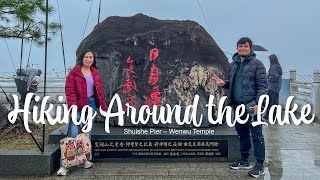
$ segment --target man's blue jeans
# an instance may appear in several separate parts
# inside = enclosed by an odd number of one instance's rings
[[[79,130],[78,126],[73,123],[70,117],[69,122],[71,127],[70,128],[71,133],[70,131],[70,133],[72,138],[74,138],[79,134]],[[96,110],[96,106],[94,97],[92,97],[88,99],[88,104],[92,109],[93,114]],[[77,115],[78,120],[80,119],[81,113],[82,112],[78,112]],[[89,133],[89,138],[91,141],[91,136],[92,128]],[[62,165],[62,161],[60,158],[60,168]],[[87,111],[85,114],[85,117],[87,117]],[[82,124],[79,126],[81,127],[84,125]],[[93,120],[94,122],[94,119]]]
[[[235,126],[237,132],[240,139],[240,144],[241,160],[244,161],[248,161],[250,153],[249,152],[251,148],[251,142],[250,131],[252,137],[254,149],[254,155],[256,159],[257,163],[262,164],[264,163],[265,157],[265,146],[264,137],[262,131],[262,125],[260,125],[253,127],[252,125],[252,121],[257,121],[257,116],[255,116],[251,120],[251,115],[248,120],[245,124],[240,124],[237,122]],[[245,113],[240,119],[244,120],[247,115],[247,113]]]

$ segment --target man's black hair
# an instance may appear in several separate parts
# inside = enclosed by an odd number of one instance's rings
[[[237,48],[239,44],[244,44],[248,42],[251,50],[252,48],[252,43],[253,43],[251,39],[248,37],[242,37],[242,38],[238,40],[237,44]]]

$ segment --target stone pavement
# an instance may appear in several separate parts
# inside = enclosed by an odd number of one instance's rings
[[[158,162],[149,162],[139,163],[127,162],[125,158],[120,162],[104,162],[95,163],[93,168],[89,169],[72,168],[66,177],[58,177],[54,174],[46,177],[10,177],[16,179],[109,179],[168,179],[211,179],[224,180],[235,179],[239,180],[246,179],[271,179],[298,180],[302,179],[309,180],[320,180],[320,124],[314,122],[308,125],[302,124],[298,126],[292,124],[283,126],[275,125],[264,126],[264,132],[266,144],[266,152],[265,175],[258,178],[252,178],[247,175],[247,170],[232,170],[228,168],[228,163],[189,162],[168,163]],[[11,178],[7,176],[5,179]]]

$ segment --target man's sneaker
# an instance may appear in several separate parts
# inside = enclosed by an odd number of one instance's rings
[[[59,167],[61,168],[57,171],[57,176],[65,176],[69,170],[69,169],[63,167]]]
[[[94,164],[89,161],[86,162],[82,164],[78,165],[78,167],[81,167],[87,169],[92,167],[93,165]]]
[[[262,164],[256,163],[255,167],[251,170],[248,172],[248,174],[254,177],[258,177],[263,174],[264,174],[264,168]]]
[[[251,169],[252,167],[249,162],[245,162],[241,160],[237,161],[239,162],[235,162],[229,165],[230,168],[233,169],[237,170],[240,169]]]

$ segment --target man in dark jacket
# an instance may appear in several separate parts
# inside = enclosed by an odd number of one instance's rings
[[[247,37],[242,37],[237,43],[237,52],[232,56],[233,61],[230,66],[228,77],[225,81],[216,76],[213,78],[219,86],[226,88],[228,93],[229,99],[234,108],[242,104],[246,105],[250,103],[257,104],[260,96],[267,94],[267,87],[266,70],[262,62],[256,58],[256,54],[252,50],[252,41]],[[250,133],[251,132],[254,148],[254,155],[257,161],[255,167],[247,173],[254,177],[258,177],[265,172],[263,165],[265,158],[265,144],[262,129],[262,125],[252,126],[252,121],[257,121],[257,105],[252,105],[251,109],[253,113],[247,112],[241,117],[242,121],[246,118],[247,114],[251,114],[254,118],[250,118],[245,124],[236,123],[235,127],[240,138],[240,145],[241,159],[237,162],[233,163],[228,166],[232,169],[250,169],[253,167],[249,163],[249,152],[251,148]]]

